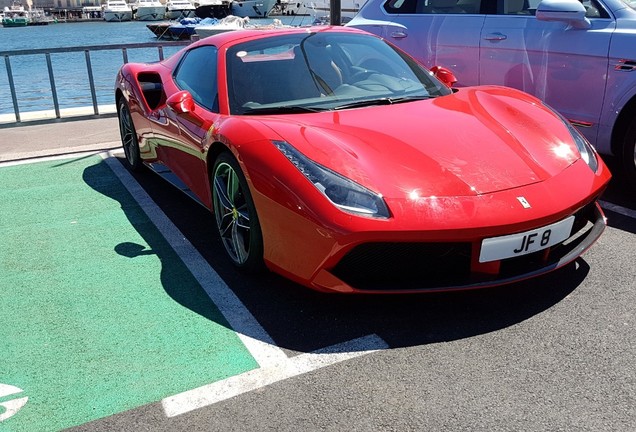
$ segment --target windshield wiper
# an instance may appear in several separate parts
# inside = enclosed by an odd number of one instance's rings
[[[324,109],[319,109],[310,107],[302,106],[277,106],[275,107],[264,107],[260,108],[256,107],[250,108],[246,108],[243,113],[248,115],[253,114],[259,115],[262,114],[281,114],[304,113],[312,113],[324,111]]]
[[[355,101],[337,106],[331,109],[338,110],[352,108],[371,106],[378,105],[388,105],[405,102],[430,99],[437,97],[433,95],[427,95],[425,96],[407,96],[394,98],[388,97],[366,100]]]

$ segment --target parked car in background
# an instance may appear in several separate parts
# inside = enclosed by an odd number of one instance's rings
[[[229,259],[237,268],[252,271],[264,264],[270,269],[316,290],[349,293],[387,293],[475,288],[502,284],[543,274],[575,260],[601,235],[606,223],[597,201],[610,180],[610,173],[591,146],[569,122],[535,97],[510,87],[486,86],[450,90],[451,75],[436,69],[439,79],[409,56],[372,34],[339,26],[271,30],[249,30],[221,33],[195,42],[164,61],[150,64],[126,63],[117,74],[115,93],[126,165],[133,171],[146,165],[177,184],[214,213],[213,222]]]
[[[616,156],[621,162],[629,182],[636,188],[636,1],[622,0],[369,0],[354,19],[346,25],[375,33],[408,52],[428,67],[441,64],[455,72],[460,86],[487,84],[511,86],[535,95],[557,110],[579,128],[600,153]]]

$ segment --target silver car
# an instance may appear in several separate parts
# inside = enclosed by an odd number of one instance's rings
[[[514,87],[535,95],[557,110],[579,128],[599,152],[620,159],[629,182],[636,188],[636,1],[620,0],[369,0],[348,25],[377,34],[413,55],[426,66],[440,65],[450,68],[458,78],[457,86],[492,84]]]

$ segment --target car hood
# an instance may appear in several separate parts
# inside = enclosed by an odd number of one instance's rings
[[[308,114],[258,118],[279,136],[311,159],[389,198],[401,198],[414,194],[421,196],[459,196],[478,195],[515,188],[543,181],[557,175],[580,157],[571,135],[561,119],[534,97],[512,89],[488,86],[462,89],[452,95],[421,101]]]

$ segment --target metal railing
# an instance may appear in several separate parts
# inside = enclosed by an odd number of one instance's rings
[[[94,115],[100,115],[91,60],[91,52],[98,51],[106,51],[121,50],[122,54],[123,63],[128,63],[128,50],[142,48],[157,48],[158,60],[164,60],[164,47],[175,47],[186,46],[192,42],[186,40],[184,41],[169,41],[142,43],[109,45],[101,45],[57,48],[22,50],[0,51],[0,55],[4,58],[16,123],[22,122],[19,106],[15,83],[11,65],[11,58],[19,56],[34,55],[41,55],[45,56],[47,67],[53,106],[52,107],[55,112],[55,119],[61,119],[60,106],[55,77],[51,59],[51,55],[63,53],[84,52],[85,61],[92,102],[92,106]]]

